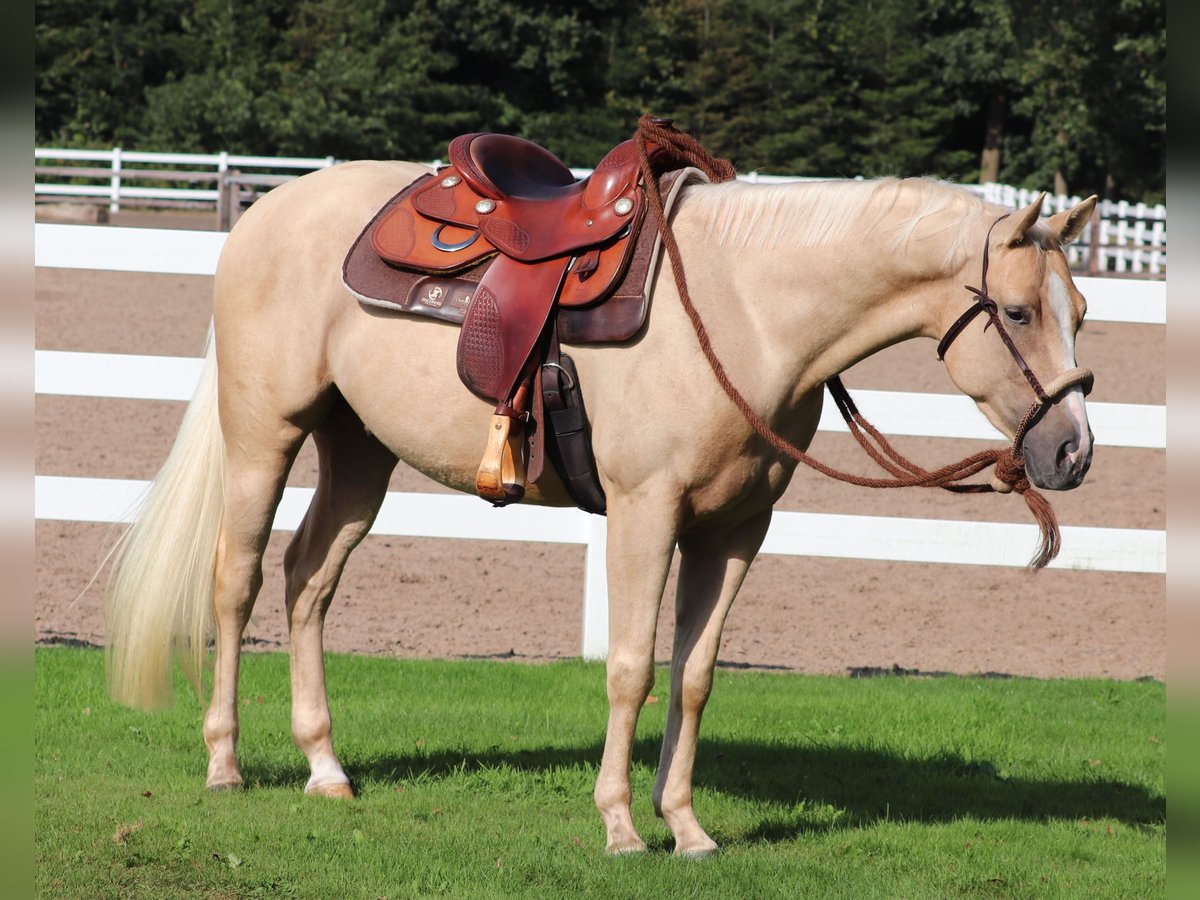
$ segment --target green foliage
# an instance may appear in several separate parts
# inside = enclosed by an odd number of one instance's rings
[[[1165,4],[1159,0],[1068,0],[1053,4],[1024,0],[933,0],[925,5],[925,25],[931,36],[927,46],[940,63],[942,81],[961,86],[956,112],[982,138],[988,106],[996,103],[1006,112],[1004,155],[999,180],[1028,187],[1053,188],[1056,178],[1071,191],[1159,200],[1165,195],[1166,55]]]
[[[955,174],[963,162],[963,152],[945,144],[944,136],[953,114],[910,25],[919,3],[898,0],[882,5],[869,0],[840,4],[833,10],[807,2],[724,2],[691,3],[696,59],[689,69],[691,101],[680,104],[681,119],[718,154],[731,156],[742,168],[767,172],[813,175]]]
[[[572,165],[588,166],[628,134],[642,111],[671,116],[744,170],[807,175],[930,175],[968,180],[979,178],[987,146],[999,178],[1011,183],[1159,199],[1165,190],[1166,38],[1164,0],[1065,0],[1056,4],[1017,0],[593,0],[568,4],[541,0],[272,0],[251,4],[224,0],[36,0],[36,140],[42,144],[325,156],[429,159],[439,157],[452,136],[470,130],[509,130],[546,145]]]
[[[78,145],[139,142],[144,140],[139,121],[144,110],[146,88],[163,81],[181,62],[178,20],[192,4],[186,0],[129,3],[122,0],[37,0],[35,7],[35,133],[38,141]]]
[[[605,859],[602,831],[591,797],[606,716],[603,667],[575,662],[538,666],[490,662],[440,662],[328,656],[328,675],[341,757],[360,794],[352,803],[303,797],[306,767],[290,740],[287,655],[246,655],[240,680],[241,756],[247,791],[205,793],[201,711],[190,701],[162,714],[134,713],[105,698],[100,652],[39,649],[36,659],[34,840],[37,896],[407,897],[430,896],[942,897],[959,895],[1065,897],[1162,896],[1165,879],[1165,688],[1160,683],[886,678],[868,680],[719,671],[698,751],[696,806],[723,853],[702,863],[670,859],[670,835],[654,817],[649,800],[665,715],[665,671],[644,711],[633,756],[634,814],[652,851],[639,859]]]

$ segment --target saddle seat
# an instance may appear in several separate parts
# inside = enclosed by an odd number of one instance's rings
[[[478,233],[487,243],[472,247],[472,255],[491,250],[518,261],[531,263],[566,256],[608,243],[641,219],[643,199],[638,189],[638,160],[634,143],[627,140],[609,152],[585,181],[577,181],[567,167],[550,152],[527,140],[508,135],[473,133],[454,138],[448,149],[450,167],[413,196],[413,207],[427,219]],[[426,263],[432,269],[452,262],[450,257]]]
[[[458,137],[450,144],[449,153],[452,163],[477,193],[495,200],[519,199],[533,201],[551,200],[571,191],[579,184],[567,166],[548,150],[530,141],[511,135],[488,133],[474,133]]]

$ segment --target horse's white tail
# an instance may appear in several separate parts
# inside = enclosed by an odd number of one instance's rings
[[[123,534],[114,549],[107,589],[107,615],[106,666],[109,692],[116,701],[142,709],[162,708],[173,703],[173,657],[177,656],[199,693],[211,621],[215,558],[223,510],[224,449],[218,416],[216,356],[211,333],[201,377],[169,456],[149,490],[134,524]]]

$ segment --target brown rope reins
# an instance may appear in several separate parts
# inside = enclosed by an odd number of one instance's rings
[[[777,451],[823,474],[847,483],[874,488],[937,487],[956,492],[1016,492],[1021,494],[1039,526],[1042,540],[1029,566],[1035,569],[1043,568],[1059,553],[1061,538],[1052,505],[1031,484],[1025,472],[1020,446],[1027,432],[1054,401],[1074,385],[1083,385],[1085,393],[1091,389],[1091,373],[1084,369],[1073,369],[1060,375],[1045,390],[1033,374],[1000,321],[997,304],[987,295],[988,242],[985,246],[980,288],[967,288],[976,295],[976,302],[953,324],[938,346],[938,359],[975,316],[984,311],[1032,386],[1037,399],[1024,416],[1009,447],[985,450],[930,472],[898,453],[880,432],[862,417],[837,375],[825,382],[851,433],[872,459],[893,477],[871,478],[837,470],[808,455],[776,432],[748,403],[729,378],[713,347],[705,326],[690,297],[677,243],[665,217],[659,191],[650,189],[645,192],[657,219],[659,233],[668,257],[680,300],[691,322],[703,352],[719,384],[757,434]],[[658,183],[649,159],[657,148],[669,149],[671,157],[694,166],[715,182],[732,180],[737,175],[730,161],[713,157],[691,136],[675,128],[670,121],[643,114],[635,138],[644,184],[651,185]],[[972,477],[990,466],[994,467],[991,484],[961,484],[961,480]]]

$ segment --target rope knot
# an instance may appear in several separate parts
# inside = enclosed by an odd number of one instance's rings
[[[1024,494],[1031,486],[1025,472],[1024,460],[1012,452],[1011,447],[999,457],[995,464],[992,481],[992,487],[995,492],[1005,494],[1015,491],[1020,494]]]
[[[1000,493],[1014,492],[1021,495],[1039,527],[1040,541],[1038,549],[1029,565],[1033,570],[1042,568],[1056,557],[1061,547],[1061,538],[1055,514],[1049,502],[1038,490],[1034,489],[1026,473],[1023,458],[1010,447],[996,459],[991,488]]]
[[[639,118],[635,139],[639,146],[639,157],[643,164],[643,173],[647,185],[655,183],[651,171],[649,155],[653,149],[667,153],[672,168],[681,163],[699,168],[713,182],[730,181],[736,179],[736,169],[729,160],[712,156],[696,138],[676,127],[673,120],[645,114]],[[657,147],[647,147],[647,143]]]

